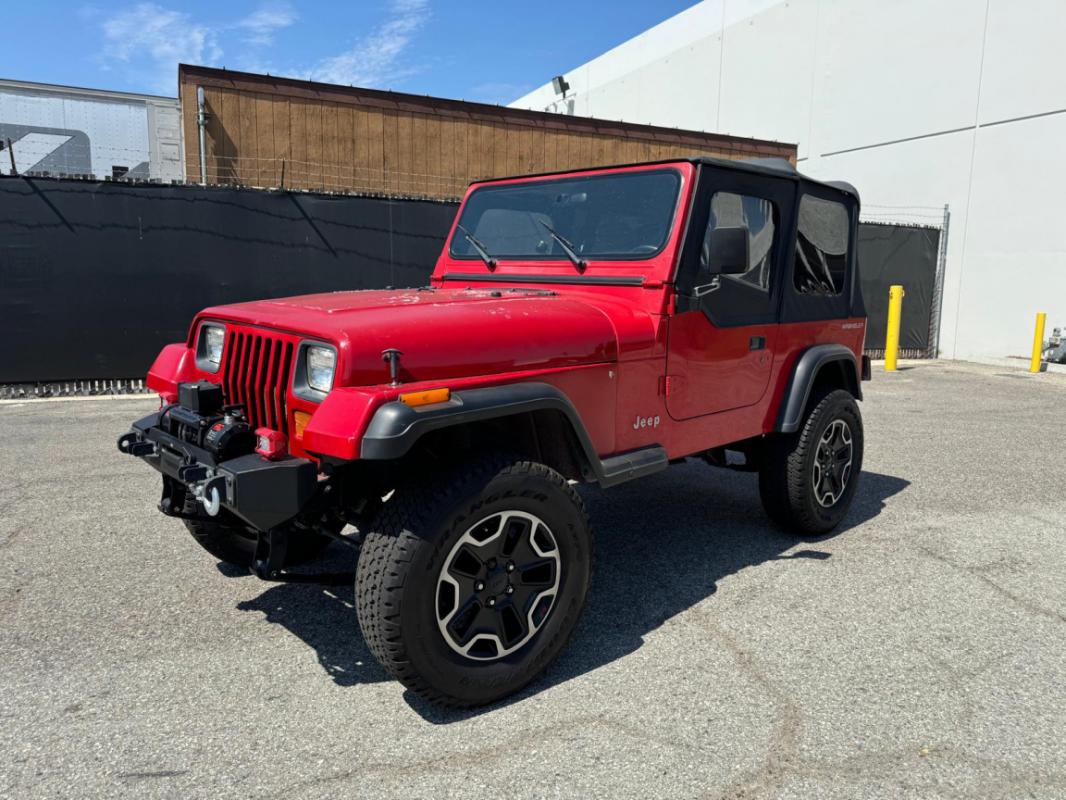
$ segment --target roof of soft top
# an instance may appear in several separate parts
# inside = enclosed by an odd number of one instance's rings
[[[765,171],[800,179],[834,189],[851,195],[859,200],[859,194],[855,187],[849,183],[842,181],[821,181],[801,173],[787,159],[777,158],[759,158],[730,161],[705,157],[689,159],[695,163],[710,163],[721,166],[730,166],[743,165],[756,168],[760,171]]]
[[[518,175],[480,180],[472,183],[491,183],[529,177],[545,177],[586,171],[618,169],[628,167],[687,162],[695,164],[704,164],[751,173],[784,177],[816,184],[853,196],[856,200],[860,199],[858,192],[851,184],[841,181],[821,181],[800,173],[788,160],[780,158],[759,158],[736,160],[723,159],[706,156],[674,157],[672,158],[646,162],[639,162],[578,168],[526,175]]]

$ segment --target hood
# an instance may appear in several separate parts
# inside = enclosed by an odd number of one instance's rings
[[[453,288],[340,292],[252,302],[207,309],[198,316],[270,328],[333,342],[340,349],[338,386],[379,385],[387,380],[387,367],[380,354],[389,347],[402,351],[400,379],[405,383],[527,370],[550,369],[617,360],[617,342],[612,322],[603,311],[574,297],[534,289],[457,289]]]

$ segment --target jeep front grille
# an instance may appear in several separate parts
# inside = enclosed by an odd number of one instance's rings
[[[290,383],[295,341],[289,337],[254,329],[236,327],[231,325],[228,330],[223,369],[223,389],[228,403],[244,405],[251,428],[266,427],[288,434],[288,411],[286,403],[286,393]]]

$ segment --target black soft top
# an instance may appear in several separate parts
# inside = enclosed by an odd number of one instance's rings
[[[548,177],[584,171],[623,169],[629,167],[685,162],[709,165],[724,169],[788,179],[820,186],[832,191],[848,195],[858,204],[859,200],[858,191],[851,184],[841,181],[819,181],[798,171],[788,160],[781,158],[759,158],[735,160],[717,158],[706,156],[681,156],[659,160],[573,168],[548,172],[493,178],[475,181],[476,184],[499,182],[530,177]]]

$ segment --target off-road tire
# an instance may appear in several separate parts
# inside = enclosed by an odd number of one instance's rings
[[[486,704],[513,693],[539,676],[566,646],[583,609],[592,571],[593,539],[582,499],[560,474],[544,465],[514,457],[487,455],[412,480],[397,489],[364,539],[356,572],[355,591],[357,615],[368,647],[389,673],[422,698],[440,705],[461,708]],[[491,661],[476,661],[452,649],[438,623],[438,579],[452,550],[468,530],[480,521],[510,511],[536,515],[550,528],[559,552],[559,587],[552,606],[539,629],[515,651]]]
[[[252,567],[257,536],[226,510],[222,509],[217,518],[183,519],[186,527],[196,542],[214,557],[220,561],[242,567]],[[309,561],[318,556],[330,542],[330,538],[310,531],[296,530],[288,539],[285,566],[291,566]],[[187,495],[183,509],[186,514],[202,513],[202,507],[191,495]]]
[[[837,526],[847,514],[859,482],[863,455],[863,429],[860,411],[854,398],[849,392],[837,389],[827,391],[811,399],[800,430],[793,434],[779,434],[769,439],[759,475],[760,496],[768,516],[786,531],[803,536],[825,534]],[[831,506],[825,507],[818,501],[812,478],[820,440],[835,420],[842,420],[850,430],[852,450],[850,473],[842,493]]]

